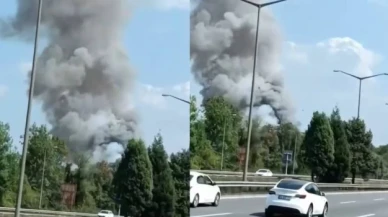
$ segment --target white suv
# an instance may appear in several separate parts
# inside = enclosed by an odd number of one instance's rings
[[[276,184],[269,192],[269,195],[267,196],[265,213],[267,217],[271,217],[277,214],[295,214],[302,215],[308,217],[316,216],[323,217],[327,216],[329,206],[328,201],[324,193],[319,190],[318,186],[314,183],[305,181],[290,179],[283,179]]]
[[[190,202],[191,206],[195,208],[196,207],[200,204],[203,204],[210,203],[214,206],[218,206],[220,201],[221,193],[219,186],[217,186],[215,182],[210,179],[210,177],[204,174],[192,171],[190,171]]]

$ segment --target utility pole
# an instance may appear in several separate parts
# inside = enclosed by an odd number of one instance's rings
[[[262,8],[275,4],[286,1],[287,0],[276,0],[271,2],[265,3],[257,3],[246,0],[240,0],[251,5],[257,8],[257,20],[256,24],[255,47],[253,59],[252,80],[250,95],[250,101],[248,117],[248,129],[247,142],[245,154],[245,162],[243,174],[243,181],[247,181],[247,177],[249,160],[250,145],[251,141],[252,123],[252,113],[254,101],[255,81],[256,74],[256,70],[257,56],[259,48],[258,44],[260,20],[260,13]]]
[[[32,101],[34,90],[35,80],[35,76],[37,57],[38,42],[40,22],[41,21],[42,3],[43,0],[39,0],[37,13],[36,26],[34,44],[33,57],[32,68],[30,76],[29,92],[28,96],[27,109],[25,120],[25,125],[23,141],[23,145],[22,156],[20,165],[21,165],[19,182],[17,198],[16,206],[15,211],[15,217],[20,217],[20,213],[23,194],[23,190],[25,170],[27,154],[28,150],[29,134],[30,112],[31,114]]]

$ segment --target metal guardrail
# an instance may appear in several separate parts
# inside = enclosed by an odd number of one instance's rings
[[[30,214],[33,216],[37,216],[38,214],[46,216],[51,216],[76,217],[96,217],[97,215],[97,213],[94,214],[90,213],[71,212],[57,211],[47,210],[27,209],[21,209],[21,214],[27,215]],[[13,213],[15,210],[15,208],[7,207],[0,207],[0,212],[3,213]],[[122,216],[116,216],[119,217],[124,217]]]
[[[247,175],[250,177],[254,177],[273,178],[291,178],[302,179],[302,178],[306,179],[310,179],[311,177],[312,176],[304,175],[294,175],[278,174],[274,174],[271,176],[260,176],[252,172],[248,172]],[[191,170],[194,171],[202,173],[209,175],[226,176],[242,176],[243,174],[242,172],[226,171],[205,170],[204,170]],[[388,184],[388,180],[382,179],[371,179],[365,180],[361,178],[356,178],[357,181],[361,181],[366,182],[370,181],[373,182],[384,182]],[[344,180],[348,181],[351,181],[351,178],[347,178]]]
[[[216,180],[217,187],[218,185],[220,188],[227,187],[272,187],[277,184],[275,183],[277,182],[259,182],[229,181],[221,181],[217,182]],[[336,183],[315,183],[319,186],[317,187],[326,188],[360,188],[367,189],[372,188],[374,189],[379,188],[383,188],[388,189],[388,184],[356,184]]]

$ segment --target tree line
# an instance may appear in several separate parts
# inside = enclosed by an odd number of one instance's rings
[[[277,173],[285,173],[286,166],[283,152],[290,151],[296,161],[292,160],[287,169],[289,173],[311,175],[312,180],[323,182],[343,182],[346,178],[350,177],[354,183],[356,177],[369,178],[388,178],[387,170],[388,162],[388,145],[376,147],[372,144],[373,135],[371,131],[367,129],[365,122],[361,119],[355,118],[348,120],[342,120],[339,109],[335,107],[330,115],[318,111],[313,113],[311,120],[306,131],[302,132],[297,126],[291,123],[283,123],[276,125],[266,123],[258,116],[253,118],[249,162],[249,170],[253,172],[261,168],[269,169]],[[247,121],[238,109],[234,107],[221,97],[212,98],[204,102],[201,106],[197,106],[196,98],[191,96],[190,136],[191,168],[207,170],[226,170],[237,171],[242,170],[239,151],[246,147],[247,137]]]
[[[112,210],[117,214],[120,208],[121,215],[137,217],[149,216],[172,217],[181,217],[189,215],[189,185],[190,155],[188,150],[183,150],[168,156],[164,148],[162,135],[157,134],[152,144],[148,148],[142,139],[133,139],[129,141],[121,158],[112,163],[104,161],[94,163],[87,155],[77,154],[72,156],[73,163],[67,163],[68,151],[65,143],[56,137],[50,134],[46,126],[33,124],[29,131],[30,134],[23,193],[22,208],[38,209],[41,200],[41,209],[86,212],[95,213],[102,209]],[[10,135],[10,126],[0,121],[0,206],[9,207],[15,207],[19,180],[21,156],[12,145],[13,141]],[[77,188],[74,207],[65,206],[62,202],[61,184],[76,184]],[[43,183],[42,198],[41,193],[42,179]],[[43,167],[45,171],[43,176]]]

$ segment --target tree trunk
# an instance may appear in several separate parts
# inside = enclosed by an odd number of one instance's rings
[[[352,184],[355,184],[355,180],[356,172],[354,171],[352,171]]]

